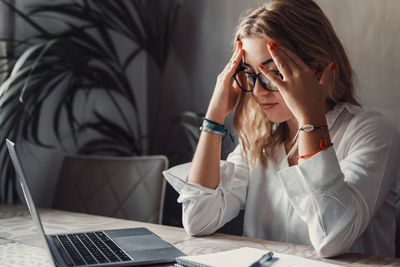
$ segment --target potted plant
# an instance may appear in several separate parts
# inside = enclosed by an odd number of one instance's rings
[[[171,38],[180,4],[179,0],[150,0],[100,1],[92,0],[72,1],[60,4],[49,3],[33,6],[27,14],[19,10],[5,0],[1,0],[2,4],[8,7],[36,32],[33,36],[23,40],[5,40],[14,47],[15,55],[0,57],[13,66],[12,70],[1,68],[1,73],[7,72],[8,78],[2,84],[0,90],[0,161],[1,201],[13,200],[14,193],[9,191],[15,181],[4,142],[5,138],[16,140],[21,136],[43,146],[52,146],[41,138],[39,131],[43,112],[51,115],[52,132],[56,137],[59,144],[63,146],[63,137],[68,131],[76,146],[76,152],[82,154],[125,155],[143,155],[145,151],[145,143],[135,91],[134,84],[130,79],[129,67],[134,63],[137,56],[144,52],[155,62],[161,72],[166,64]],[[83,121],[74,107],[78,99],[100,91],[105,95],[119,116],[119,123],[99,109],[92,110],[92,119]],[[63,30],[55,33],[48,30],[35,19],[37,15],[56,15],[57,21],[63,23]],[[122,57],[118,49],[118,41],[122,39],[133,47]],[[55,101],[53,110],[43,110],[49,98]],[[93,137],[85,141],[81,136],[90,131]],[[133,119],[126,115],[134,114]]]

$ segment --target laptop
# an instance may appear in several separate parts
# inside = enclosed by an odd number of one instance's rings
[[[56,266],[134,266],[155,264],[170,263],[175,262],[175,257],[184,256],[185,254],[146,228],[136,228],[70,233],[66,233],[47,235],[44,232],[40,218],[33,201],[14,143],[9,140],[5,140],[17,175],[18,183],[36,227],[43,244],[44,248]]]

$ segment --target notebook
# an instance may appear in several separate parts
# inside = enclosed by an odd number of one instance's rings
[[[178,267],[231,267],[233,266],[238,267],[246,267],[250,266],[258,260],[269,251],[246,247],[241,248],[222,252],[193,256],[185,256],[177,257],[175,266]],[[297,256],[295,256],[273,252],[273,257],[268,265],[261,265],[264,266],[272,266],[277,267],[281,266],[312,267],[337,267],[343,265],[338,265],[321,261],[312,260]]]

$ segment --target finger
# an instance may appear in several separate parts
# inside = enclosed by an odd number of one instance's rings
[[[323,87],[330,87],[328,86],[332,83],[335,69],[336,69],[338,63],[337,62],[333,62],[333,63],[327,65],[322,74],[321,78],[319,82]]]
[[[227,70],[230,75],[233,75],[234,73],[237,69],[240,63],[244,53],[243,49],[240,46],[238,52],[239,53],[237,53],[233,59],[233,60],[228,66]]]
[[[269,71],[262,65],[260,63],[259,68],[260,72],[263,74],[270,80],[274,83],[275,83],[278,88],[281,89],[281,88],[285,88],[285,81],[280,78],[280,77]]]
[[[232,86],[233,88],[233,93],[237,95],[238,94],[242,91],[241,90],[237,83],[235,81]]]
[[[233,63],[239,63],[241,61],[243,54],[242,43],[243,42],[239,41],[237,43],[237,54],[236,52],[233,58]]]
[[[234,74],[238,68],[239,64],[240,64],[240,60],[242,57],[243,53],[244,53],[242,49],[240,49],[238,53],[235,57],[232,62],[228,63],[225,68],[221,74],[224,80],[232,82],[234,84],[233,78]]]
[[[300,67],[299,66],[297,63],[297,60],[299,57],[293,53],[289,54],[285,51],[288,51],[288,49],[286,49],[280,45],[278,44],[272,44],[274,48],[273,51],[282,58],[291,70],[293,70]]]
[[[269,42],[267,46],[272,58],[274,62],[277,66],[279,71],[285,76],[283,77],[287,77],[291,76],[292,72],[291,68],[290,67],[279,52],[277,50],[275,45],[270,42]]]
[[[278,45],[278,48],[289,57],[290,57],[293,62],[301,69],[309,69],[309,66],[296,54],[290,50],[280,45]]]
[[[300,68],[292,58],[283,51],[278,49],[278,51],[276,52],[279,56],[282,62],[283,61],[287,65],[291,72],[292,73],[298,70],[300,70]]]
[[[242,45],[241,41],[238,41],[236,47],[236,49],[228,63],[226,65],[223,71],[223,73],[229,71],[232,66],[232,64],[235,64],[239,62],[238,58],[240,54],[241,56],[242,54]]]
[[[235,51],[232,56],[229,62],[231,62],[235,60],[235,58],[242,48],[242,43],[241,41],[237,41],[236,44]]]

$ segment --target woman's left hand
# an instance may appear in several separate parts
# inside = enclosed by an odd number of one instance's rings
[[[337,63],[328,64],[325,68],[319,81],[313,69],[306,65],[302,59],[291,51],[281,46],[269,43],[268,48],[273,60],[284,77],[283,81],[276,75],[270,72],[261,65],[258,67],[265,76],[276,84],[280,92],[288,107],[296,118],[300,124],[309,123],[325,114],[325,102],[328,95],[328,89],[331,84],[333,77],[333,73]]]

